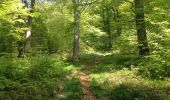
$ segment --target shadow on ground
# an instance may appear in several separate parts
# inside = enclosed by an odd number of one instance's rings
[[[91,73],[98,73],[109,72],[115,70],[120,70],[124,68],[131,68],[131,66],[134,66],[138,64],[138,60],[139,60],[137,56],[131,55],[115,54],[106,54],[108,55],[102,54],[98,54],[90,53],[92,54],[88,54],[82,55],[80,61],[76,62],[73,62],[69,60],[66,60],[67,63],[81,68],[85,68],[91,66],[94,68],[91,71]]]

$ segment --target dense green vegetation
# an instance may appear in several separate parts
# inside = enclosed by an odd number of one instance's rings
[[[0,0],[0,100],[88,100],[169,100],[170,96],[170,23],[170,18],[169,9],[170,1],[168,0]],[[90,98],[92,94],[94,97]]]

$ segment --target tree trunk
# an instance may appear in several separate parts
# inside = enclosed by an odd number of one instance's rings
[[[135,2],[135,7],[136,21],[137,36],[138,41],[139,55],[141,56],[145,56],[149,54],[149,50],[147,38],[147,34],[146,29],[144,15],[144,1],[142,0],[134,0]]]
[[[25,40],[25,49],[24,47],[25,51],[26,51],[31,48],[30,43],[31,33],[31,29],[29,29],[28,31],[27,29]]]
[[[122,29],[120,25],[118,24],[120,24],[120,20],[117,18],[120,18],[120,13],[116,7],[116,12],[117,20],[116,18],[117,26],[117,33],[119,37],[121,34]]]
[[[106,6],[106,31],[108,35],[108,41],[109,39],[108,44],[108,50],[111,50],[112,48],[112,46],[113,42],[112,44],[113,40],[111,32],[111,31],[110,27],[111,29],[110,24],[110,12],[108,8]]]
[[[74,61],[78,61],[80,59],[79,52],[79,43],[80,29],[80,12],[78,8],[79,4],[79,0],[73,0],[74,12],[74,25],[75,23],[74,28],[74,36],[73,49],[73,53],[72,58]]]
[[[112,8],[113,12],[113,18],[116,24],[117,35],[120,36],[122,32],[122,29],[120,25],[119,26],[120,22],[119,20],[120,16],[119,12],[117,8]]]
[[[26,51],[30,49],[31,48],[30,44],[30,40],[32,31],[32,16],[28,16],[28,24],[27,22],[28,29],[26,33],[25,42],[25,49],[24,47],[25,51]],[[31,8],[30,13],[33,13],[34,11],[35,0],[31,0],[31,6],[30,4]]]
[[[106,19],[105,10],[104,7],[102,13],[103,25],[103,31],[106,32],[107,31],[106,26]]]

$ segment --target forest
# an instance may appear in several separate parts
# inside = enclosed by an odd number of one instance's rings
[[[170,100],[170,12],[170,0],[0,0],[0,100]]]

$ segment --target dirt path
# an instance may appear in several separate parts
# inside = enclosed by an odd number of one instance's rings
[[[91,66],[87,65],[87,67],[81,71],[79,72],[81,84],[82,84],[83,91],[84,95],[82,100],[97,100],[95,96],[92,95],[90,88],[89,74],[88,74],[92,68],[94,66]]]

